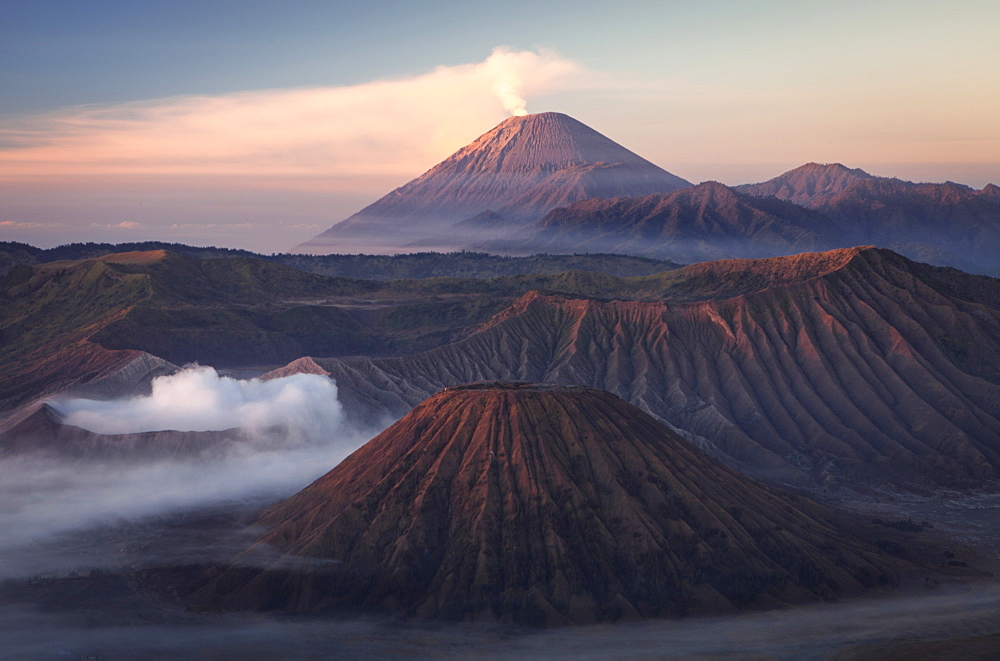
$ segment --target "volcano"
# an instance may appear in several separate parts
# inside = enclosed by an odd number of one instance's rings
[[[210,571],[194,600],[218,608],[257,608],[306,612],[353,608],[422,617],[549,624],[578,623],[720,611],[826,598],[892,581],[901,563],[863,542],[831,512],[806,499],[766,487],[730,469],[689,444],[648,415],[611,394],[593,389],[545,384],[486,382],[448,388],[432,397],[301,492],[265,511],[257,523],[269,528],[254,548],[231,565]],[[253,566],[267,548],[280,551],[261,568]]]
[[[502,236],[504,231],[541,218],[549,210],[583,199],[599,197],[625,197],[669,192],[692,185],[687,181],[665,171],[580,122],[564,114],[551,112],[508,118],[430,170],[293,250],[310,253],[348,252],[352,246],[389,248],[446,241],[456,245]],[[436,238],[446,233],[447,239]]]
[[[318,359],[320,366],[338,382],[339,395],[349,410],[362,410],[378,402],[370,420],[388,414],[400,416],[441,387],[482,379],[525,380],[583,384],[613,392],[665,422],[734,467],[768,482],[806,486],[879,483],[967,486],[1000,477],[1000,280],[912,262],[886,249],[858,248],[756,260],[729,260],[695,264],[654,277],[606,283],[587,296],[537,292],[527,294],[464,339],[416,355],[351,361]]]

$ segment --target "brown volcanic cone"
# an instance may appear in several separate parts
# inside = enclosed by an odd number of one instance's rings
[[[261,540],[286,554],[267,571],[234,565],[217,571],[196,596],[224,608],[260,608],[308,611],[347,607],[394,611],[420,617],[510,620],[533,623],[565,623],[703,612],[829,597],[890,580],[895,561],[868,547],[835,522],[833,515],[810,501],[773,490],[738,474],[684,441],[654,419],[609,393],[587,388],[529,384],[485,383],[450,388],[432,397],[303,491],[264,512],[259,523],[273,527]],[[289,563],[321,567],[309,573],[288,571]]]

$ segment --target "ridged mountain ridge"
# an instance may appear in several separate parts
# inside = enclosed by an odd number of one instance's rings
[[[761,257],[820,249],[832,243],[826,235],[830,223],[826,216],[791,203],[771,198],[758,198],[743,194],[720,183],[709,181],[671,193],[611,199],[587,199],[551,211],[533,227],[530,236],[488,243],[484,247],[519,252],[544,251],[604,252],[644,255],[670,255],[672,260],[689,263],[731,257]]]
[[[856,537],[832,513],[810,501],[767,488],[720,464],[638,409],[603,391],[561,385],[493,382],[454,387],[434,395],[306,489],[265,511],[257,524],[271,528],[255,546],[259,554],[269,546],[281,554],[263,570],[246,566],[257,562],[252,552],[211,574],[194,596],[220,608],[261,608],[300,611],[358,608],[415,616],[514,621],[533,624],[559,624],[720,611],[829,597],[891,581],[900,564]]]
[[[839,194],[857,182],[876,178],[861,169],[847,167],[840,163],[824,164],[812,162],[796,168],[765,182],[738,187],[756,196],[773,196],[803,206],[811,206],[816,202]]]
[[[741,193],[764,198],[771,197],[801,205],[829,218],[828,247],[865,243],[891,248],[917,260],[959,267],[967,271],[994,273],[1000,265],[1000,207],[989,186],[979,191],[955,182],[933,183],[915,183],[894,178],[872,176],[860,170],[851,170],[839,164],[828,165],[810,164],[782,174],[767,182],[736,187]]]
[[[575,119],[563,114],[550,112],[509,118],[423,174],[301,246],[306,251],[370,232],[392,228],[411,241],[427,240],[452,224],[492,211],[507,221],[517,223],[539,218],[551,208],[589,197],[627,196],[671,191],[691,184],[656,166]]]
[[[316,360],[336,379],[344,405],[358,411],[378,401],[378,411],[400,415],[439,387],[480,379],[532,380],[584,384],[612,392],[666,422],[711,453],[763,480],[806,485],[883,483],[956,484],[998,477],[1000,468],[1000,286],[995,279],[915,263],[886,250],[869,248],[764,260],[737,260],[695,265],[648,279],[648,291],[662,291],[662,300],[583,300],[543,293],[526,296],[474,334],[458,342],[409,357],[354,361]]]

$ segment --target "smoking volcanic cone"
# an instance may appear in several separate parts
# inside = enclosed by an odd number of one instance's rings
[[[690,445],[649,416],[609,393],[587,388],[529,384],[489,383],[452,387],[433,396],[306,489],[265,511],[259,523],[270,527],[254,550],[273,545],[285,555],[265,569],[249,566],[253,550],[233,565],[210,571],[194,600],[218,608],[258,608],[301,611],[354,608],[424,617],[500,620],[549,624],[720,611],[829,597],[891,580],[896,562],[845,531],[825,509],[804,499],[770,489],[736,473]]]
[[[541,218],[547,211],[582,199],[644,195],[669,192],[689,186],[689,182],[658,167],[577,120],[560,113],[549,112],[509,118],[413,180],[292,250],[298,252],[321,253],[344,251],[372,241],[402,244],[425,241],[445,231],[449,240],[473,241],[494,238],[493,233],[510,224],[515,226]]]

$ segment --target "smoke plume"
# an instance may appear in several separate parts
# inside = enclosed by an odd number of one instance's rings
[[[516,51],[503,47],[495,48],[491,56],[482,64],[483,74],[492,81],[492,89],[506,111],[514,116],[522,116],[528,114],[525,96],[558,87],[561,80],[564,85],[580,72],[580,67],[573,62],[560,57],[552,51],[541,50],[537,52],[525,51]]]
[[[504,113],[524,114],[526,99],[584,85],[587,74],[579,64],[552,51],[498,47],[483,61],[436,68],[420,75],[348,86],[255,90],[215,96],[183,96],[103,106],[94,105],[71,107],[53,113],[15,118],[0,129],[0,182],[22,183],[27,176],[51,180],[73,177],[207,175],[213,177],[259,177],[277,187],[307,178],[306,187],[329,186],[330,177],[341,178],[346,191],[357,188],[359,179],[376,176],[414,176],[501,120]]]

